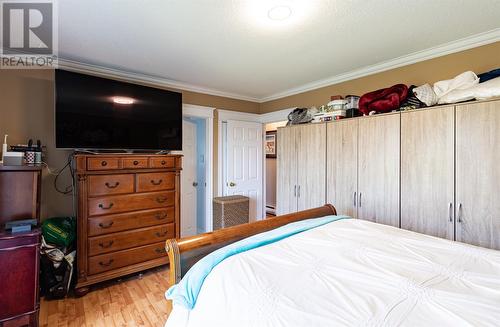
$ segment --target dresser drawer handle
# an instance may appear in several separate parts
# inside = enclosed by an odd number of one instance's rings
[[[167,197],[157,197],[156,200],[158,203],[163,203],[167,201]]]
[[[156,247],[155,252],[160,254],[165,253],[166,253],[166,252],[165,248],[157,248]]]
[[[105,186],[111,189],[113,189],[120,185],[120,183],[119,182],[115,182],[114,185],[111,185],[108,181],[107,183],[106,181]]]
[[[149,181],[152,182],[150,183],[156,186],[160,185],[162,183],[162,179],[161,179],[157,181],[153,180]]]
[[[112,203],[110,203],[109,206],[106,207],[102,204],[97,205],[100,206],[98,207],[104,210],[108,210],[112,208],[114,204]]]
[[[102,248],[109,248],[113,245],[114,241],[112,240],[106,243],[99,243],[99,246]]]
[[[166,163],[165,159],[164,161],[163,159],[161,162],[161,165],[165,165]]]
[[[100,265],[104,267],[108,267],[115,261],[112,259],[110,259],[106,262],[104,262],[100,261],[99,264]]]
[[[108,164],[107,161],[101,161],[101,166],[106,167],[104,166],[108,166],[106,165]]]
[[[113,224],[114,222],[112,221],[107,224],[106,225],[102,223],[99,223],[99,227],[106,229],[106,228],[110,228]]]
[[[135,160],[134,162],[133,160],[133,165],[136,166],[139,164],[139,161]]]
[[[166,231],[162,231],[164,232],[159,233],[161,232],[157,232],[154,234],[158,237],[162,237],[166,236],[168,232]]]
[[[167,213],[157,213],[155,216],[157,220],[161,220],[165,219],[168,215]]]

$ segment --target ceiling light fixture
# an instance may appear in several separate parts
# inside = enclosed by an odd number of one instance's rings
[[[124,105],[130,105],[134,103],[134,99],[127,97],[115,96],[117,97],[113,97],[112,99],[114,103]]]
[[[292,13],[292,9],[288,6],[284,5],[280,5],[272,8],[268,11],[268,15],[269,19],[277,21],[280,21],[288,19],[291,15]]]

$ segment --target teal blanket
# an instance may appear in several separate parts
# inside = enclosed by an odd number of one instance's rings
[[[175,305],[181,305],[190,310],[194,308],[199,293],[205,279],[212,270],[217,265],[227,258],[240,253],[256,248],[276,242],[293,235],[342,219],[351,218],[347,216],[332,216],[304,220],[288,224],[270,231],[258,234],[228,245],[217,250],[206,256],[193,265],[179,283],[170,287],[166,293],[166,298],[172,300]]]

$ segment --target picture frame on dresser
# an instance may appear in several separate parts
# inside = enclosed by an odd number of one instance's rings
[[[75,292],[77,296],[84,296],[93,284],[167,264],[168,258],[164,248],[165,239],[180,237],[180,177],[183,155],[123,154],[77,154],[75,158],[76,168],[78,203],[77,261],[77,281]]]

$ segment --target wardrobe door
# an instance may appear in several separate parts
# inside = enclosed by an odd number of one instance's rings
[[[296,135],[297,127],[287,127],[285,128],[279,128],[277,132],[277,193],[276,210],[278,215],[288,214],[297,211],[297,156]]]
[[[304,210],[321,206],[325,204],[326,198],[326,124],[309,124],[296,127],[297,147],[297,185],[298,211]]]
[[[347,215],[353,217],[357,217],[357,173],[358,151],[357,143],[358,125],[359,119],[348,119],[331,122],[327,124],[327,173],[326,181],[327,202],[334,205],[339,215]]]
[[[389,225],[399,227],[400,169],[400,113],[367,117],[359,119],[358,158],[358,218]]]
[[[456,240],[463,242],[495,249],[500,249],[500,122],[500,101],[456,106],[456,234]]]
[[[401,113],[401,227],[413,231],[453,240],[454,236],[454,216],[453,212],[454,196],[454,120],[455,110],[454,106],[405,112]]]

